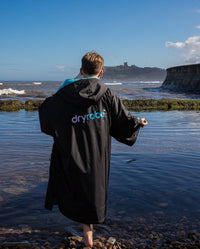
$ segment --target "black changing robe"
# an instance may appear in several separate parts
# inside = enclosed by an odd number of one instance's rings
[[[110,163],[111,143],[111,136],[121,142],[131,146],[136,140],[141,124],[141,119],[133,116],[127,111],[118,97],[97,78],[88,78],[79,80],[62,88],[52,96],[47,98],[40,107],[39,111],[41,130],[47,134],[53,136],[54,141],[51,158],[49,179],[46,197],[45,206],[48,210],[52,210],[54,204],[58,205],[62,214],[71,219],[82,223],[91,224],[100,223],[104,222],[106,214],[106,205]]]

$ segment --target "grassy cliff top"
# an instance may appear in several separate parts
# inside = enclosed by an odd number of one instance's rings
[[[167,70],[156,67],[143,67],[145,68],[135,66],[135,65],[128,66],[127,62],[126,64],[125,62],[124,65],[114,66],[105,66],[104,69],[104,73],[102,79],[105,80],[139,80],[143,81],[145,80],[152,81],[154,80],[159,81],[157,80],[162,81],[165,79],[166,75],[166,71]]]

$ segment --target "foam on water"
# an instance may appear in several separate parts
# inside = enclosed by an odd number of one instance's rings
[[[41,82],[33,82],[34,85],[41,85],[43,83]]]
[[[0,85],[3,85],[3,83],[0,83]]]
[[[4,89],[0,90],[0,96],[3,95],[12,95],[10,94],[15,95],[17,94],[18,95],[25,94],[25,90],[18,90],[10,88],[6,89]]]
[[[115,82],[117,83],[113,82],[115,83],[111,82],[107,82],[103,84],[108,85],[122,85],[122,83],[120,82]]]
[[[163,82],[164,81],[139,81],[139,83],[143,83],[152,84],[150,83],[155,84],[159,84]]]

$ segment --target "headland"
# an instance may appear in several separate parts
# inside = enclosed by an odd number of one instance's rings
[[[120,81],[118,80],[125,81],[162,81],[165,79],[166,75],[166,70],[161,68],[155,67],[139,67],[135,65],[133,65],[129,66],[127,62],[123,62],[125,63],[123,65],[113,66],[104,66],[104,72],[102,78],[103,81],[108,81],[106,80],[113,81]],[[81,77],[80,73],[76,78],[80,78]]]

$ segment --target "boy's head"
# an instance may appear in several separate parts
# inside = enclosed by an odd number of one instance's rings
[[[101,77],[103,73],[104,60],[98,53],[92,52],[87,52],[82,58],[82,63],[81,74],[89,76],[94,76]]]

